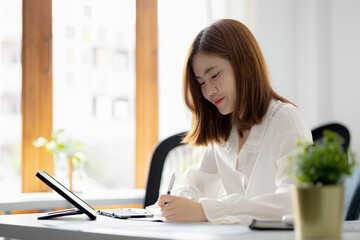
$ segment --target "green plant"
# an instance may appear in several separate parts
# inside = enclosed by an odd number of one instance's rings
[[[334,184],[340,184],[344,175],[351,175],[351,170],[355,165],[355,158],[353,152],[342,149],[342,146],[344,139],[334,132],[326,129],[323,134],[324,136],[321,141],[312,143],[306,142],[298,142],[297,145],[299,151],[294,155],[290,156],[292,169],[295,176],[300,183],[313,184],[321,184],[325,185]]]
[[[67,159],[71,155],[72,164],[75,166],[82,162],[85,162],[86,156],[82,151],[84,144],[79,141],[73,140],[66,135],[64,128],[59,130],[53,131],[51,135],[50,141],[43,137],[36,138],[33,142],[34,147],[43,147],[49,152],[53,153],[57,155],[65,155]]]

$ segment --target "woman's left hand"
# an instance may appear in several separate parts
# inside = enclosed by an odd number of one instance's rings
[[[188,221],[197,222],[201,222],[208,221],[203,210],[201,203],[194,200],[182,197],[166,194],[159,196],[158,203],[159,207],[160,206],[162,214],[165,219],[169,221],[190,222]]]

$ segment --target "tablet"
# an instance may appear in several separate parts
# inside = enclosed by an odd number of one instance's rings
[[[250,229],[257,230],[292,230],[294,229],[293,225],[285,224],[284,222],[280,221],[272,221],[258,220],[254,219],[249,226]]]
[[[55,179],[45,172],[46,171],[41,170],[36,173],[36,176],[51,188],[63,197],[73,205],[77,208],[51,212],[50,212],[45,215],[38,218],[39,219],[48,219],[54,217],[64,216],[67,215],[80,214],[85,213],[91,220],[95,220],[97,216],[97,211],[90,206],[79,198],[64,186]]]

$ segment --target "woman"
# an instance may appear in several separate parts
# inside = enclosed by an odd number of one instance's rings
[[[170,221],[206,221],[224,223],[248,223],[254,218],[259,219],[280,220],[283,215],[292,213],[291,197],[288,186],[296,182],[287,172],[288,156],[296,147],[296,140],[312,140],[311,133],[300,112],[295,105],[279,95],[272,89],[265,61],[257,41],[245,25],[235,20],[224,19],[218,21],[201,31],[191,45],[184,72],[183,92],[186,105],[192,111],[192,127],[183,141],[195,145],[209,145],[200,164],[190,167],[184,175],[181,186],[174,190],[175,195],[161,195],[158,200],[163,216]]]

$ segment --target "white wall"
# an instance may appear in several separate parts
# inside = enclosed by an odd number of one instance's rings
[[[360,33],[359,29],[360,23],[360,1],[352,0],[304,0],[300,1],[290,0],[254,0],[252,9],[253,23],[251,28],[259,42],[266,58],[274,86],[280,94],[296,103],[301,109],[310,127],[313,128],[327,122],[334,121],[342,122],[351,130],[351,146],[356,153],[360,154],[360,96],[359,92],[360,88]]]
[[[333,106],[331,114],[332,119],[339,119],[350,127],[352,140],[352,148],[357,154],[357,158],[359,161],[360,153],[360,68],[360,1],[354,0],[337,0],[332,2],[332,72],[332,106]]]

